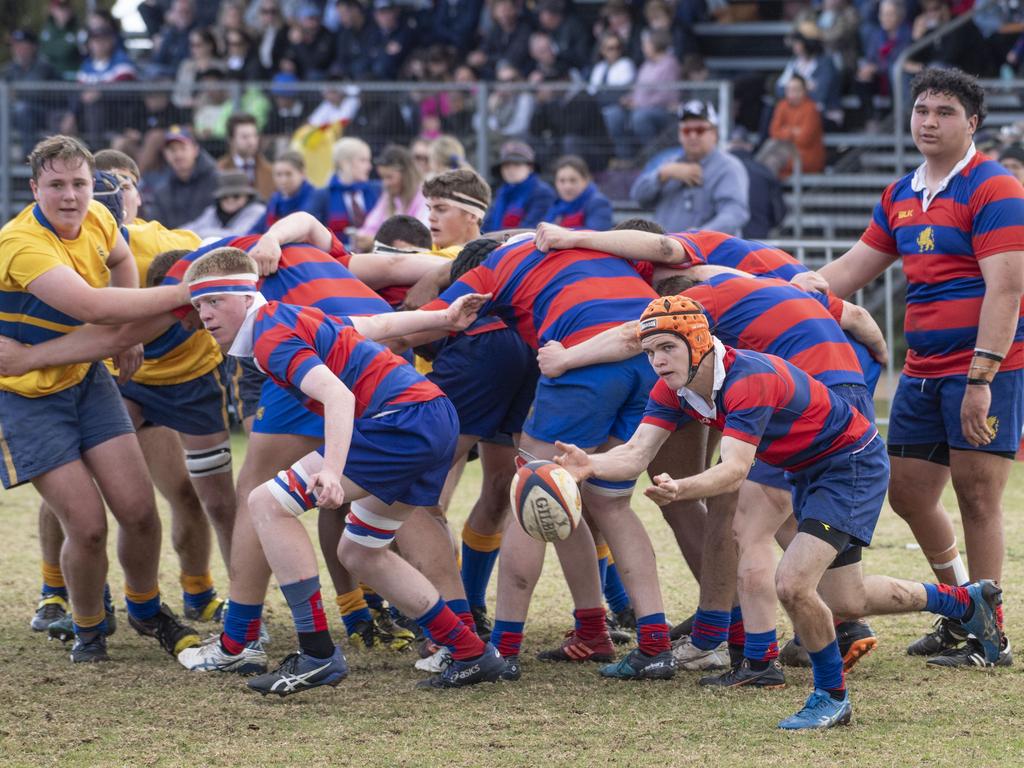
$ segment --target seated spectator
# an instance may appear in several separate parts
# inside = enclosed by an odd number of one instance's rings
[[[87,56],[77,74],[77,82],[84,87],[78,94],[72,106],[72,118],[64,125],[64,133],[74,133],[75,126],[88,143],[95,146],[106,145],[108,133],[120,127],[118,115],[130,110],[136,101],[134,94],[104,92],[86,87],[137,80],[137,71],[133,62],[120,43],[120,29],[115,19],[106,12],[91,13],[87,25]]]
[[[179,65],[175,79],[175,85],[173,99],[175,106],[182,108],[190,108],[194,106],[195,100],[194,86],[199,73],[213,68],[224,69],[224,64],[219,55],[217,38],[210,28],[198,28],[192,30],[189,36],[190,55]]]
[[[294,62],[298,78],[306,80],[324,80],[336,59],[336,37],[322,25],[322,10],[315,3],[305,3],[298,9],[295,22],[290,29],[288,34],[289,46],[287,57]]]
[[[1014,143],[1002,149],[998,156],[998,160],[1001,165],[1018,179],[1024,185],[1024,146],[1018,143]]]
[[[335,58],[329,69],[331,77],[344,79],[361,80],[369,77],[371,64],[368,48],[368,40],[373,24],[368,19],[365,7],[360,0],[338,0],[335,6],[338,23],[335,46]]]
[[[155,49],[147,64],[148,71],[154,76],[172,78],[176,76],[179,66],[190,56],[190,42],[191,32],[197,28],[196,19],[196,9],[194,0],[173,0],[168,11],[164,17],[163,23],[156,38],[157,42]]]
[[[824,170],[826,154],[822,121],[816,105],[810,100],[806,83],[800,75],[793,75],[785,85],[785,97],[776,104],[769,131],[769,136],[756,157],[781,179],[787,179],[793,172],[793,158],[799,156],[802,173],[819,173]]]
[[[565,80],[569,78],[570,70],[558,56],[558,51],[551,35],[542,31],[535,31],[530,35],[529,48],[531,63],[531,69],[527,78],[530,83],[537,83]]]
[[[976,24],[972,20],[940,36],[923,50],[912,55],[904,65],[904,77],[908,87],[911,78],[927,66],[948,67],[955,66],[969,73],[981,76],[988,74],[990,67],[989,47]],[[950,0],[922,0],[918,16],[914,19],[911,29],[911,38],[914,43],[948,23],[953,17]]]
[[[467,160],[466,151],[461,142],[453,136],[447,135],[442,135],[429,144],[427,168],[425,178],[431,178],[449,170],[466,169],[472,169]]]
[[[498,189],[480,228],[485,232],[515,228],[533,228],[540,222],[555,200],[555,191],[535,173],[535,155],[531,146],[519,141],[508,141],[502,145],[496,170],[504,182]]]
[[[851,73],[855,70],[860,49],[860,16],[856,7],[850,4],[849,0],[823,0],[801,11],[794,20],[794,28],[796,33],[806,38],[821,40],[825,53],[831,57],[837,71]]]
[[[529,53],[529,38],[532,30],[530,25],[524,16],[518,0],[495,0],[491,6],[492,25],[482,40],[480,48],[471,52],[467,58],[467,62],[489,79],[494,79],[499,61],[507,61],[521,72],[526,72],[531,64]]]
[[[280,69],[281,63],[289,51],[288,27],[278,0],[259,0],[259,23],[249,25],[258,32],[253,48],[261,71],[260,79],[268,79]]]
[[[124,129],[111,143],[111,147],[127,154],[137,163],[142,173],[148,173],[163,166],[162,152],[164,144],[164,130],[174,124],[186,124],[190,118],[190,112],[173,105],[170,95],[173,84],[168,81],[154,81],[142,96],[142,102],[140,108],[125,116],[123,123]]]
[[[335,172],[326,186],[318,192],[318,204],[321,214],[320,219],[346,246],[351,243],[357,230],[365,221],[367,212],[375,206],[380,194],[380,183],[369,180],[372,164],[370,147],[363,140],[353,137],[344,137],[335,144],[333,155]]]
[[[78,39],[80,30],[79,23],[71,0],[50,0],[46,19],[39,33],[40,50],[41,56],[57,71],[60,80],[73,80],[82,60]]]
[[[600,60],[595,64],[590,73],[588,91],[597,100],[606,128],[615,148],[616,157],[625,158],[632,154],[628,139],[628,122],[629,114],[623,104],[623,97],[627,94],[623,89],[633,84],[636,76],[636,66],[626,54],[624,42],[614,33],[606,31],[599,41]]]
[[[542,220],[571,228],[580,228],[600,231],[610,229],[613,223],[613,212],[611,203],[597,188],[592,179],[589,168],[583,158],[573,155],[567,155],[557,160],[554,166],[555,174],[554,178],[557,199],[544,215]]]
[[[196,96],[192,122],[195,135],[202,142],[212,142],[211,147],[218,140],[226,140],[227,134],[228,120],[234,109],[234,103],[223,70],[212,68],[198,73],[197,83],[201,86]]]
[[[376,166],[382,189],[382,193],[362,225],[356,232],[355,247],[360,252],[369,251],[380,226],[389,217],[400,214],[412,216],[426,224],[428,219],[428,209],[422,193],[422,178],[408,149],[395,145],[389,145],[379,156]]]
[[[869,130],[877,130],[879,113],[875,101],[875,96],[887,96],[891,95],[892,69],[899,56],[911,41],[911,30],[905,19],[905,7],[901,0],[881,0],[878,7],[878,27],[874,29],[867,44],[864,57],[859,61],[854,84],[854,89],[860,99],[861,112],[867,117]]]
[[[424,179],[428,178],[430,174],[430,151],[433,141],[422,137],[418,137],[410,143],[409,149],[417,168]]]
[[[781,99],[785,96],[785,86],[793,75],[799,75],[804,79],[811,98],[825,119],[837,126],[842,125],[843,115],[841,104],[841,79],[831,57],[825,54],[820,40],[805,37],[799,34],[793,34],[787,39],[794,56],[787,62],[786,68],[776,81],[775,92],[776,98]]]
[[[753,144],[750,139],[747,129],[737,125],[733,130],[727,148],[728,153],[740,160],[748,174],[749,180],[749,195],[748,199],[750,218],[740,231],[743,238],[760,240],[768,238],[772,235],[774,229],[782,224],[787,213],[783,187],[778,177],[762,163],[756,160],[753,155]]]
[[[419,107],[420,135],[431,140],[441,135],[443,122],[447,119],[451,111],[451,95],[446,91],[431,91],[413,95]],[[453,50],[444,46],[432,45],[423,54],[423,79],[431,83],[446,82],[452,80],[455,57]]]
[[[31,91],[31,83],[56,80],[59,74],[40,56],[38,41],[35,34],[30,29],[18,28],[10,33],[11,61],[3,67],[0,77],[5,83],[18,86],[11,108],[12,125],[24,154],[33,146],[47,127],[47,110],[45,101]]]
[[[257,81],[263,79],[263,71],[258,58],[252,47],[252,41],[248,34],[241,30],[230,30],[225,33],[225,55],[224,62],[228,79],[240,81]]]
[[[332,85],[325,88],[323,92],[323,100],[307,118],[307,122],[311,125],[319,127],[329,125],[346,125],[353,120],[360,107],[360,91],[355,85]]]
[[[223,53],[227,50],[227,37],[230,32],[237,31],[249,36],[250,31],[245,22],[245,6],[243,0],[222,0],[217,22],[212,28],[218,38],[217,49]]]
[[[522,87],[507,90],[496,88],[491,91],[488,102],[488,129],[502,139],[523,139],[527,137],[535,105],[534,95],[529,89]],[[522,74],[511,62],[499,61],[496,70],[497,83],[522,84]]]
[[[668,232],[677,232],[691,228],[710,229],[738,236],[749,219],[749,180],[746,170],[737,158],[719,149],[718,117],[712,105],[695,99],[683,104],[679,111],[679,147],[661,152],[650,161],[632,186],[631,197],[643,207],[654,209],[654,220]]]
[[[449,46],[461,51],[470,51],[476,42],[476,33],[484,0],[439,0],[433,4],[433,11],[429,13],[429,21],[424,30],[431,42],[445,46]]]
[[[635,23],[629,4],[624,0],[609,0],[602,6],[598,19],[593,28],[593,35],[595,39],[601,40],[607,32],[615,34],[623,42],[626,55],[638,66],[643,60],[642,39],[642,27]]]
[[[299,78],[294,74],[282,71],[274,76],[270,90],[272,106],[266,120],[265,131],[268,136],[290,138],[294,132],[307,122],[304,116],[307,110],[306,105],[301,98],[302,94],[293,87]]]
[[[272,166],[261,153],[261,139],[259,127],[256,119],[253,115],[245,113],[236,113],[231,115],[226,124],[226,136],[228,140],[228,152],[218,160],[217,167],[220,172],[237,171],[243,173],[257,192],[261,200],[268,200],[275,188]]]
[[[632,92],[624,98],[624,105],[631,109],[630,120],[630,131],[637,145],[642,146],[651,142],[672,123],[674,111],[678,104],[678,97],[675,90],[658,86],[678,81],[680,76],[679,65],[671,49],[671,36],[664,30],[646,30],[642,36],[644,59],[639,69]]]
[[[590,60],[591,37],[579,20],[578,14],[566,14],[566,0],[541,0],[537,5],[537,15],[538,29],[549,35],[556,50],[556,54],[562,69],[566,71],[574,69],[581,70],[585,68]]]
[[[383,80],[395,80],[405,60],[415,44],[414,33],[397,0],[373,0],[373,25],[368,32],[366,39],[366,55],[369,67],[366,75],[372,79]]]
[[[263,233],[278,220],[292,213],[304,211],[316,216],[320,213],[317,201],[317,189],[305,176],[305,161],[299,152],[292,150],[286,150],[277,157],[273,164],[273,173],[275,189],[267,203],[265,214],[251,231],[255,233]]]
[[[449,92],[450,108],[449,114],[442,122],[442,128],[447,133],[457,135],[471,147],[475,146],[475,137],[484,122],[485,116],[477,114],[475,94],[476,90],[475,84],[479,82],[479,78],[475,70],[470,66],[463,64],[455,67],[453,81],[460,86],[471,86],[467,89],[460,89]]]
[[[179,126],[172,126],[165,134],[163,155],[170,172],[153,190],[151,217],[170,229],[176,229],[200,215],[213,201],[217,183],[218,174],[215,162],[206,152],[201,149],[190,131]]]
[[[672,34],[673,8],[664,0],[647,0],[643,7],[643,12],[646,29],[663,30]],[[681,60],[682,56],[692,51],[686,51],[674,50],[677,59]]]
[[[196,218],[185,224],[182,228],[194,232],[202,238],[219,238],[252,230],[264,218],[266,206],[257,199],[255,190],[244,173],[239,171],[228,171],[219,174],[215,195],[215,202],[209,206]]]

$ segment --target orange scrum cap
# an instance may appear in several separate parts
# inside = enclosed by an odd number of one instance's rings
[[[689,349],[691,360],[690,370],[687,384],[693,378],[702,360],[713,348],[713,344],[708,321],[700,304],[691,298],[681,295],[659,297],[650,303],[641,316],[637,330],[637,336],[639,340],[658,333],[667,333],[675,335],[684,341]]]

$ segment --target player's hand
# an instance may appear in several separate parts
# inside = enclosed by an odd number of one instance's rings
[[[545,252],[576,247],[579,240],[579,233],[551,223],[539,223],[536,230],[535,245],[538,250]]]
[[[988,424],[988,415],[991,402],[991,392],[989,386],[974,385],[967,385],[961,405],[961,418],[962,432],[969,443],[974,447],[981,447],[989,445],[996,436],[996,432]]]
[[[259,276],[267,276],[277,271],[281,256],[281,246],[275,237],[264,234],[248,252],[249,256],[256,262]]]
[[[435,280],[431,279],[431,275],[425,275],[408,290],[400,308],[404,310],[412,310],[417,309],[437,298],[440,292],[439,287]]]
[[[699,163],[685,162],[672,162],[661,166],[658,170],[658,174],[661,181],[664,182],[671,180],[676,180],[688,186],[699,186],[702,182],[702,169]]]
[[[452,303],[446,312],[447,322],[450,331],[461,331],[466,329],[476,320],[478,312],[493,294],[477,294],[473,293],[461,296]]]
[[[557,378],[568,370],[566,350],[562,343],[552,340],[539,349],[537,356],[538,363],[541,373],[548,378]]]
[[[645,495],[647,496],[660,506],[664,506],[677,500],[679,481],[673,479],[667,474],[662,473],[652,478],[653,486],[649,487],[645,490]]]
[[[26,373],[33,369],[30,360],[30,347],[9,337],[0,336],[0,376],[18,376]]]
[[[318,507],[333,509],[340,508],[344,502],[344,491],[341,484],[340,475],[325,466],[318,472],[311,474],[307,491],[315,496]]]
[[[886,342],[883,336],[866,345],[869,352],[876,361],[884,365],[888,363],[888,351]]]
[[[133,346],[113,357],[113,362],[118,371],[117,381],[121,384],[127,383],[143,363],[144,357],[143,345],[141,343]]]
[[[796,274],[790,281],[793,285],[807,292],[826,293],[829,289],[829,283],[817,271],[808,271]]]
[[[556,441],[555,445],[563,453],[554,457],[554,461],[568,471],[578,483],[592,476],[594,472],[590,457],[587,453],[575,445]]]

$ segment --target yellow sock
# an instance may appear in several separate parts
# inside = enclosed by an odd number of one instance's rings
[[[462,543],[466,546],[478,552],[490,553],[497,550],[501,547],[502,536],[501,532],[490,534],[481,534],[471,528],[467,521],[462,530]]]
[[[368,608],[362,589],[357,587],[357,588],[346,593],[337,595],[335,601],[342,616],[344,616],[358,610]]]
[[[184,592],[188,594],[201,594],[214,588],[214,583],[211,573],[208,571],[201,575],[190,575],[183,572],[180,574],[179,581]]]
[[[611,554],[610,547],[605,543],[596,545],[596,555],[599,560],[604,559],[608,559],[611,563]]]
[[[61,568],[59,564],[51,564],[44,561],[41,566],[42,579],[45,586],[55,589],[60,589],[66,587]]]
[[[97,626],[105,620],[106,616],[104,611],[92,616],[80,614],[72,611],[73,623],[83,630],[87,630]]]

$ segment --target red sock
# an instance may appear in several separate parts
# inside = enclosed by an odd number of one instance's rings
[[[459,661],[478,657],[484,653],[484,645],[477,635],[467,627],[451,609],[446,606],[440,599],[437,604],[418,620],[434,641],[444,645],[450,650],[454,659]]]
[[[743,620],[741,618],[739,621],[731,623],[728,630],[728,645],[745,646],[745,632]]]
[[[995,609],[995,616],[996,624],[1000,634],[1003,634],[1004,628],[1004,619],[1003,604],[998,604]]]
[[[471,612],[459,612],[455,614],[471,632],[476,632],[476,628],[475,621]]]
[[[245,648],[245,644],[236,641],[230,638],[227,634],[222,632],[220,638],[220,643],[222,647],[228,654],[237,655],[241,653]]]
[[[596,608],[576,609],[574,613],[576,633],[580,640],[587,642],[602,640],[608,634],[605,611],[603,607]]]

